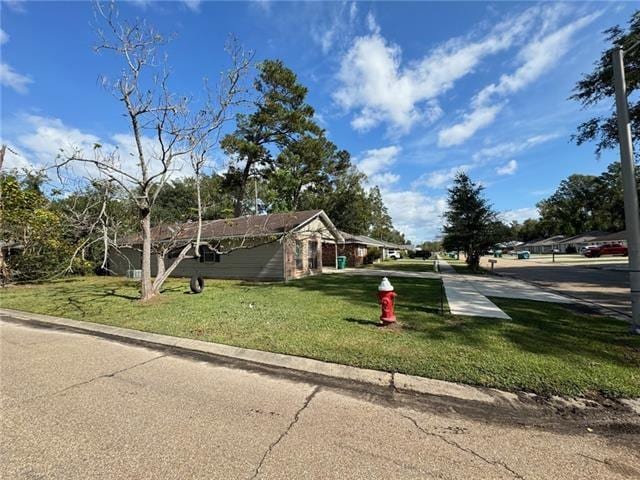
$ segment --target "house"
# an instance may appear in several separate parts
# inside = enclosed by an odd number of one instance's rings
[[[598,237],[597,242],[594,242],[594,244],[601,245],[611,243],[617,244],[628,245],[627,234],[626,230],[622,231],[608,234]]]
[[[411,249],[411,245],[402,245],[384,241],[380,241],[382,254],[382,259],[385,260],[392,258],[401,258],[397,255],[403,254],[401,255],[406,256],[406,252]]]
[[[357,267],[363,265],[370,247],[381,247],[383,243],[366,236],[349,234],[341,231],[340,234],[343,238],[343,242],[334,244],[327,242],[323,243],[323,259],[325,259],[325,266],[337,267],[337,256],[345,256],[347,260],[347,267]],[[329,258],[334,258],[333,263],[329,263]]]
[[[358,267],[364,264],[368,253],[370,249],[378,249],[380,252],[380,259],[385,260],[391,258],[391,253],[414,249],[411,245],[400,245],[375,239],[365,235],[356,235],[341,231],[340,233],[344,240],[343,242],[335,245],[327,242],[323,244],[323,257],[325,261],[324,265],[328,267],[337,267],[337,256],[345,256],[347,260],[347,267]],[[336,262],[330,264],[328,258],[335,255]]]
[[[322,272],[324,244],[336,245],[344,241],[341,235],[322,209],[306,211],[247,216],[229,219],[223,219],[203,222],[199,258],[190,251],[190,258],[184,258],[172,273],[173,277],[190,277],[196,275],[201,277],[269,281],[282,281]],[[167,264],[189,243],[195,241],[198,223],[190,222],[184,224],[168,226],[164,225],[152,228],[152,242],[169,249]],[[119,242],[119,248],[111,250],[109,256],[109,269],[116,274],[124,275],[141,268],[141,239],[138,234]],[[156,275],[156,259],[152,257],[152,275]],[[336,260],[334,255],[329,259],[332,266]]]
[[[559,249],[561,253],[566,253],[568,248],[575,248],[575,251],[580,252],[581,249],[589,245],[594,245],[598,243],[600,237],[604,237],[608,233],[600,231],[592,231],[566,238],[559,242]]]
[[[537,254],[546,254],[561,251],[559,242],[563,241],[566,237],[562,235],[557,235],[547,238],[528,242],[519,246],[519,250],[526,250],[532,253]]]

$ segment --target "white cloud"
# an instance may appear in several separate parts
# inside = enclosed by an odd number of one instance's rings
[[[16,72],[9,64],[2,62],[0,65],[0,85],[10,88],[19,93],[24,94],[28,92],[28,85],[34,82],[30,77]],[[0,29],[0,45],[8,42],[9,37],[4,30]]]
[[[371,11],[369,11],[366,17],[366,21],[367,27],[370,32],[374,34],[379,34],[380,32],[380,28],[376,21],[375,17]]]
[[[251,0],[251,4],[256,6],[264,13],[269,14],[271,11],[271,0]]]
[[[382,37],[374,17],[368,17],[371,34],[355,38],[351,47],[341,60],[341,64],[337,77],[341,85],[334,95],[335,101],[345,109],[357,111],[351,125],[358,130],[367,130],[382,123],[387,123],[390,133],[401,134],[406,133],[419,121],[429,122],[440,115],[441,111],[436,101],[438,96],[452,88],[456,81],[472,72],[484,58],[508,48],[528,29],[535,11],[531,8],[519,16],[498,24],[482,40],[453,39],[435,48],[422,58],[403,66],[401,48]]]
[[[361,159],[357,162],[357,166],[360,171],[369,177],[383,172],[388,167],[394,164],[401,151],[401,148],[397,146],[390,146],[377,149],[372,149],[365,151]]]
[[[438,170],[426,173],[420,176],[416,181],[411,184],[414,189],[425,186],[435,189],[445,187],[455,177],[458,172],[466,172],[474,166],[465,164],[446,169]]]
[[[25,13],[26,11],[25,4],[26,6],[26,0],[3,0],[2,4],[3,3],[9,7],[9,8],[15,12],[20,13]]]
[[[354,0],[350,5],[349,12],[349,18],[350,22],[355,22],[357,15],[358,11],[357,4]]]
[[[397,183],[400,179],[400,175],[389,172],[383,172],[385,173],[376,174],[370,177],[370,183],[376,185],[380,186],[384,186],[393,184]]]
[[[152,0],[128,0],[129,2],[143,9],[146,9],[152,2]]]
[[[185,5],[188,9],[194,12],[199,12],[200,10],[201,0],[181,0]]]
[[[430,197],[418,192],[410,190],[402,191],[391,191],[383,189],[381,193],[395,227],[404,233],[406,237],[416,242],[433,239],[440,234],[442,223],[442,216],[446,208],[446,199],[442,197]]]
[[[26,170],[30,171],[34,170],[34,166],[27,158],[22,150],[4,139],[0,139],[0,143],[7,146],[7,148],[3,164],[3,170],[11,170],[16,169],[21,171]]]
[[[495,158],[503,158],[512,156],[535,146],[557,138],[561,135],[553,132],[553,134],[542,134],[529,137],[522,141],[516,142],[509,142],[497,144],[481,149],[473,155],[473,159],[477,160]]]
[[[513,221],[523,222],[525,220],[530,218],[535,219],[539,218],[540,216],[538,209],[535,207],[526,207],[512,210],[508,210],[500,213],[500,218],[505,222],[509,223]]]
[[[518,166],[518,164],[516,160],[512,159],[506,164],[502,166],[496,168],[496,174],[501,175],[512,175],[516,173]]]
[[[139,168],[136,146],[131,133],[120,133],[104,138],[65,124],[61,119],[34,115],[21,115],[15,121],[13,127],[18,133],[6,141],[20,155],[8,165],[16,164],[9,168],[24,168],[39,169],[51,167],[58,162],[60,156],[68,155],[77,150],[86,158],[93,158],[95,152],[94,145],[101,144],[100,152],[105,155],[115,152],[115,166],[127,173],[138,176]],[[158,173],[161,169],[158,153],[157,140],[150,136],[142,136],[142,142],[150,173]],[[73,162],[68,169],[68,177],[94,177],[100,175],[94,166]],[[190,170],[186,168],[183,159],[179,158],[174,161],[170,177],[177,178],[190,174]]]
[[[502,75],[498,83],[487,86],[478,94],[477,101],[481,104],[494,95],[504,95],[517,92],[530,84],[555,65],[562,56],[569,50],[571,37],[579,30],[583,28],[600,16],[600,11],[583,17],[570,23],[550,34],[529,43],[520,51],[519,56],[523,64],[513,73],[509,75]]]
[[[479,130],[491,124],[502,107],[501,103],[496,104],[496,98],[503,98],[521,90],[536,80],[553,67],[569,49],[572,36],[600,16],[601,11],[582,17],[549,34],[541,35],[527,43],[520,51],[518,56],[522,64],[512,74],[502,75],[497,83],[493,83],[485,87],[476,94],[472,101],[472,111],[465,114],[462,121],[440,131],[438,137],[438,145],[444,147],[458,145],[470,138]],[[550,24],[549,19],[552,15],[556,15],[560,12],[551,5],[550,10],[543,10],[543,27],[541,31],[545,32]]]
[[[464,114],[463,120],[459,123],[439,131],[438,134],[438,146],[443,147],[447,147],[461,144],[469,138],[474,135],[476,131],[492,123],[502,108],[502,105],[492,105],[494,106],[479,107],[469,113]]]
[[[95,143],[100,143],[99,137],[83,132],[78,129],[67,126],[60,119],[50,118],[34,115],[24,115],[21,120],[25,123],[25,132],[17,135],[17,143],[28,152],[33,164],[40,167],[53,164],[62,149],[69,150],[75,147],[91,152]]]
[[[324,20],[311,27],[311,38],[318,44],[325,55],[330,53],[336,45],[343,43],[352,35],[356,24],[358,8],[355,2],[348,3],[344,2],[338,4],[328,3],[329,10],[327,15],[328,19],[325,19],[325,15],[318,15]]]

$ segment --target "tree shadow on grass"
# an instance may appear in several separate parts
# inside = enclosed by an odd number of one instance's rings
[[[374,270],[382,270],[406,272],[433,273],[434,271],[433,261],[427,260],[423,263],[417,262],[408,263],[400,262],[387,262],[367,265],[361,268],[363,270],[371,269]]]
[[[634,366],[640,367],[640,338],[628,334],[628,323],[614,318],[594,315],[577,315],[562,305],[523,300],[503,302],[500,299],[493,299],[499,305],[504,303],[504,310],[514,319],[509,323],[513,327],[504,329],[502,336],[525,352],[561,357],[576,356],[588,358],[592,361],[613,363],[627,367]]]
[[[380,321],[376,321],[367,319],[360,319],[348,317],[344,319],[346,322],[353,323],[366,326],[370,326],[379,327],[383,326]]]
[[[116,288],[112,288],[107,290],[106,290],[100,294],[95,295],[97,296],[110,297],[115,297],[123,299],[132,300],[138,300],[141,298],[138,296],[131,295],[120,293],[118,293],[118,289]]]
[[[278,285],[284,288],[293,288],[305,291],[312,291],[327,296],[337,297],[356,304],[369,306],[377,304],[378,287],[380,280],[380,276],[350,276],[336,274],[308,277]],[[406,278],[395,277],[392,281],[397,294],[396,301],[397,308],[418,309],[427,307],[434,308],[439,308],[440,302],[440,281],[436,279]]]
[[[398,316],[407,334],[421,337],[429,341],[437,340],[474,348],[504,350],[504,343],[521,352],[553,357],[565,360],[582,358],[584,362],[616,364],[627,367],[640,364],[640,339],[627,335],[628,325],[613,318],[576,313],[561,305],[532,301],[495,299],[495,303],[501,306],[512,317],[512,321],[479,317],[462,317],[450,315],[439,316],[440,304],[440,282],[435,279],[393,278],[393,284],[397,293],[396,306]],[[349,276],[336,274],[309,277],[281,284],[269,284],[270,288],[290,288],[316,292],[321,295],[337,298],[360,306],[376,304],[379,276]]]

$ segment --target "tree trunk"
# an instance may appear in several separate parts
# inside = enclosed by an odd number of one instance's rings
[[[165,271],[165,259],[164,255],[156,254],[156,261],[157,265],[156,278],[161,277],[164,275]]]
[[[201,184],[200,172],[199,169],[196,172],[196,188],[197,200],[198,222],[194,254],[198,259],[199,255],[199,249],[201,240],[202,224],[202,207]]]
[[[153,297],[155,293],[153,287],[151,277],[151,227],[150,210],[147,208],[140,208],[140,218],[142,234],[142,248],[141,271],[141,300],[148,300]]]
[[[159,258],[158,262],[162,262],[162,267],[158,264],[159,269],[155,279],[153,283],[153,294],[159,294],[163,284],[171,274],[177,267],[181,261],[185,258],[192,247],[192,243],[187,243],[183,248],[176,259],[173,261],[169,267],[165,269],[164,257]],[[162,268],[162,271],[159,270]]]

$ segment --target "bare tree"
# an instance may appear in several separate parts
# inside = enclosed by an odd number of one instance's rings
[[[205,101],[197,105],[193,99],[173,93],[168,87],[169,73],[165,57],[161,57],[160,50],[166,39],[152,27],[141,21],[130,23],[119,18],[113,1],[107,8],[96,2],[95,12],[97,21],[103,26],[97,29],[100,40],[96,52],[113,52],[122,62],[122,72],[116,80],[103,79],[103,83],[123,105],[132,135],[135,165],[124,163],[117,149],[108,150],[101,145],[95,144],[91,156],[78,149],[62,154],[56,166],[58,170],[78,164],[90,167],[94,177],[100,177],[118,185],[132,200],[138,213],[142,247],[141,276],[141,300],[147,300],[158,294],[167,276],[187,254],[191,246],[185,245],[183,254],[177,257],[169,268],[162,267],[154,280],[151,275],[151,260],[152,252],[151,223],[154,204],[160,192],[172,173],[181,166],[180,161],[190,158],[198,176],[205,164],[207,153],[217,140],[221,127],[229,118],[229,109],[237,103],[242,92],[240,81],[250,65],[250,55],[246,55],[235,41],[226,46],[231,58],[231,68],[223,75],[216,95],[205,85]]]

